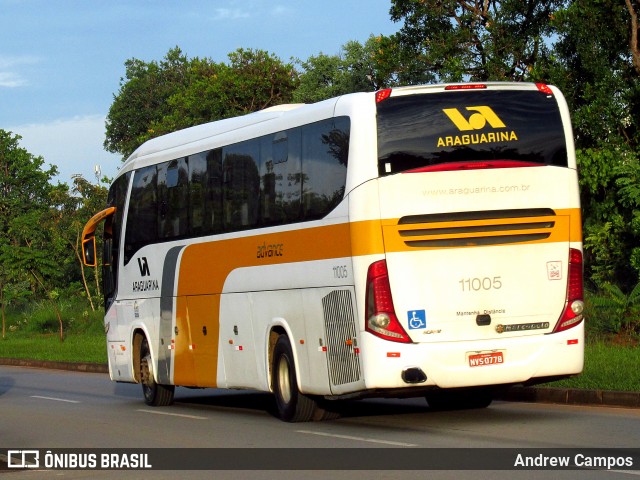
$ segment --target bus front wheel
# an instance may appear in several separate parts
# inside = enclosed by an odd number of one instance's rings
[[[321,413],[316,401],[312,398],[303,394],[298,390],[294,359],[290,342],[286,335],[280,335],[275,345],[273,354],[272,375],[272,385],[275,396],[279,417],[283,420],[289,422],[303,422],[316,419],[319,413]]]
[[[153,368],[153,363],[147,339],[143,338],[140,349],[140,382],[142,386],[143,393],[146,404],[152,406],[167,406],[173,403],[174,392],[175,388],[173,385],[163,385],[156,383]]]

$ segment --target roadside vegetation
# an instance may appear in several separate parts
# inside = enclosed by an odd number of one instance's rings
[[[13,358],[37,360],[92,363],[107,363],[106,338],[103,325],[103,310],[93,311],[89,308],[86,299],[81,297],[63,300],[59,302],[58,310],[62,318],[65,334],[64,343],[59,340],[59,324],[56,312],[48,302],[35,302],[16,308],[12,308],[7,311],[7,333],[4,339],[0,339],[0,358]]]
[[[627,391],[640,391],[640,377],[637,373],[640,362],[640,283],[629,294],[625,294],[616,286],[605,284],[596,295],[586,291],[586,331],[585,364],[582,375],[550,384],[547,386],[559,387]]]
[[[620,345],[605,338],[595,338],[587,341],[585,351],[585,364],[583,372],[580,376],[547,384],[545,386],[556,387],[636,392],[640,392],[640,379],[636,372],[640,363],[640,349],[637,345],[637,339],[634,347],[630,344]]]

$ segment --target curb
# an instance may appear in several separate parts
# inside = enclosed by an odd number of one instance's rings
[[[17,366],[23,367],[42,368],[72,371],[80,372],[99,373],[108,373],[108,365],[105,364],[69,362],[55,361],[45,361],[25,359],[5,358],[0,358],[0,365]]]
[[[515,386],[503,391],[498,392],[494,398],[498,400],[513,402],[543,403],[573,405],[582,405],[629,408],[640,408],[640,392],[612,391],[592,389],[578,389],[547,387],[523,387]],[[6,358],[0,358],[0,365],[54,369],[80,372],[99,373],[108,374],[108,364],[83,363]]]
[[[601,406],[631,408],[640,408],[640,392],[614,391],[591,389],[580,389],[545,387],[512,387],[507,390],[499,394],[496,399],[514,402],[551,403],[556,404]]]

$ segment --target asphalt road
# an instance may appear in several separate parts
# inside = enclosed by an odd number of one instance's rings
[[[106,374],[70,372],[0,365],[0,462],[8,449],[60,449],[237,448],[251,456],[251,448],[275,448],[280,456],[297,454],[293,448],[357,450],[357,455],[372,454],[377,459],[385,455],[402,460],[406,449],[414,449],[431,454],[439,448],[461,448],[542,449],[577,449],[588,454],[589,449],[640,448],[640,409],[502,402],[497,400],[487,410],[440,412],[430,410],[423,399],[397,399],[356,401],[342,404],[340,420],[289,425],[275,418],[273,401],[270,395],[252,392],[177,389],[175,405],[164,408],[152,408],[144,405],[139,385],[111,383]],[[504,471],[407,471],[390,460],[389,469],[366,473],[346,470],[291,471],[255,470],[242,472],[226,471],[181,471],[177,478],[338,478],[466,478],[481,479],[534,478],[627,479],[640,478],[639,464],[632,469],[617,468],[603,471],[538,471],[534,470]],[[67,478],[176,478],[176,471],[54,471],[13,469],[0,472],[0,479]],[[247,458],[247,468],[256,468],[251,458]]]

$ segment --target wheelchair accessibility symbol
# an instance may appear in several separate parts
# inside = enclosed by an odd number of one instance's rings
[[[426,328],[426,314],[425,310],[407,311],[408,317],[408,325],[409,329],[422,329]]]

